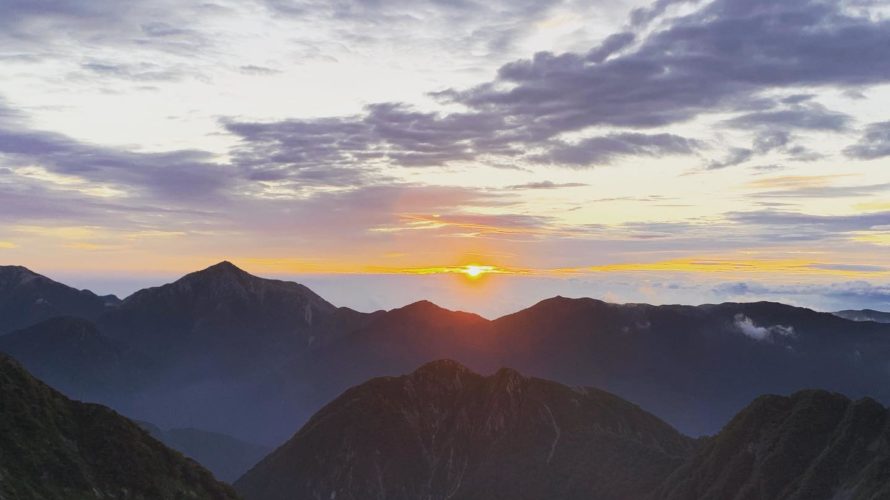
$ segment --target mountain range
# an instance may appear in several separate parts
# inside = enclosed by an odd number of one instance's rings
[[[246,500],[363,499],[411,500],[566,499],[620,500],[631,499],[669,500],[890,499],[890,411],[870,398],[853,401],[839,394],[820,390],[800,391],[789,396],[767,395],[755,399],[713,437],[694,439],[684,436],[662,420],[615,395],[589,387],[571,387],[501,369],[486,378],[453,361],[444,360],[428,363],[407,376],[376,378],[348,390],[313,416],[293,437],[235,482],[235,488]]]
[[[256,277],[225,261],[163,286],[142,290],[120,301],[67,287],[20,267],[0,267],[0,310],[20,312],[2,318],[0,351],[9,352],[48,384],[71,396],[108,405],[127,416],[168,429],[196,429],[267,447],[280,444],[322,407],[349,388],[377,376],[405,374],[430,361],[451,358],[482,374],[508,365],[530,376],[575,386],[599,387],[646,409],[687,435],[714,434],[741,409],[763,393],[788,394],[807,388],[827,389],[854,398],[869,396],[886,404],[890,398],[890,324],[850,320],[831,314],[775,303],[730,303],[700,306],[612,304],[592,299],[551,298],[511,315],[491,320],[469,313],[449,311],[424,300],[395,310],[364,313],[334,306],[300,284]],[[39,313],[21,314],[20,305],[40,303]]]
[[[890,313],[886,312],[878,311],[871,309],[863,309],[861,310],[844,310],[835,312],[834,314],[843,318],[855,321],[869,321],[883,323],[890,323]]]

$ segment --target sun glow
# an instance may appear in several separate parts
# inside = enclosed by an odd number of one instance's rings
[[[465,265],[460,271],[471,279],[476,279],[484,274],[489,273],[495,271],[495,266],[479,265]]]

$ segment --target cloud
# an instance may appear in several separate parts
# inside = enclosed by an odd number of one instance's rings
[[[707,166],[707,170],[715,170],[735,166],[746,162],[750,160],[754,157],[754,151],[747,148],[742,148],[734,147],[729,149],[729,151],[723,159],[710,161]]]
[[[546,179],[545,181],[533,182],[523,184],[507,186],[506,189],[515,190],[536,190],[557,189],[564,188],[583,187],[588,185],[584,183],[569,182],[571,183],[555,183]]]
[[[227,186],[227,170],[225,166],[214,163],[210,154],[201,151],[187,150],[158,153],[137,153],[82,143],[56,133],[27,130],[0,125],[0,161],[8,165],[39,165],[55,175],[72,176],[96,183],[116,185],[125,191],[148,194],[161,199],[174,199],[184,197],[195,199],[207,199],[217,194]]]
[[[263,167],[251,162],[260,176],[300,177],[298,170],[320,164],[341,167],[379,162],[409,167],[440,166],[459,161],[485,161],[491,165],[537,162],[568,166],[602,165],[622,156],[688,154],[696,150],[700,142],[669,133],[643,134],[631,131],[614,131],[569,141],[563,136],[593,127],[654,128],[686,122],[700,116],[729,112],[740,114],[722,125],[758,131],[752,147],[732,147],[724,158],[707,163],[707,169],[720,169],[749,162],[757,154],[778,150],[798,161],[810,161],[821,156],[793,142],[789,129],[839,131],[847,128],[851,118],[815,102],[812,95],[799,93],[801,87],[857,88],[890,80],[890,62],[878,48],[890,44],[890,20],[853,13],[837,4],[810,0],[777,3],[764,0],[715,0],[679,17],[664,20],[664,27],[644,35],[631,31],[616,32],[586,52],[538,53],[532,58],[502,65],[494,80],[466,89],[448,89],[430,94],[441,101],[462,106],[464,110],[445,113],[419,111],[403,103],[370,104],[362,114],[347,117],[283,121],[276,123],[227,122],[226,129],[242,138],[241,162],[264,155],[289,161],[270,161]],[[390,5],[353,1],[334,8],[337,18],[372,23],[401,18],[412,10],[401,3]],[[646,24],[679,2],[661,1],[649,9],[634,11],[632,25]],[[423,3],[430,11],[461,19],[471,10],[469,4]],[[269,8],[286,15],[300,15],[319,6],[304,2],[269,2]],[[521,3],[513,7],[496,7],[522,19],[539,15],[550,7]],[[798,92],[782,97],[763,97],[767,93]],[[479,7],[488,13],[493,7]]]
[[[847,176],[840,173],[839,175],[803,176],[786,176],[770,177],[750,182],[746,186],[756,189],[761,190],[750,195],[757,198],[832,198],[872,196],[885,193],[890,193],[890,183],[844,186],[833,185],[833,182]]]
[[[868,160],[890,156],[890,121],[885,122],[873,123],[866,128],[865,133],[858,143],[848,147],[843,151],[849,156],[853,158]]]
[[[397,46],[408,38],[414,43],[427,47],[439,44],[453,51],[484,57],[511,52],[517,48],[519,41],[552,11],[558,8],[567,8],[577,12],[597,7],[606,8],[607,4],[592,5],[572,0],[496,0],[488,1],[466,0],[455,1],[425,0],[412,1],[394,0],[383,2],[372,0],[344,0],[336,2],[313,0],[260,0],[275,17],[300,20],[311,20],[314,25],[331,25],[338,39],[350,44],[364,44],[383,43]]]
[[[766,327],[756,325],[751,318],[740,313],[735,315],[734,320],[734,326],[738,331],[751,338],[758,341],[771,342],[778,337],[795,337],[795,332],[793,326],[774,325]]]
[[[890,183],[883,183],[881,184],[846,186],[806,186],[790,189],[766,191],[752,194],[753,197],[766,198],[837,198],[873,196],[877,194],[890,193]]]
[[[662,15],[670,8],[676,5],[687,3],[694,3],[698,0],[656,0],[651,6],[647,7],[636,8],[631,12],[630,19],[631,25],[638,28],[644,27],[651,22]]]
[[[764,128],[774,131],[778,130],[785,131],[792,129],[841,131],[846,129],[852,120],[850,116],[842,113],[831,111],[820,105],[814,103],[796,104],[787,109],[769,110],[743,114],[729,120],[724,123],[732,127],[741,129]]]
[[[508,155],[515,155],[519,152],[511,148],[508,128],[496,117],[477,114],[452,114],[443,116],[433,112],[419,112],[398,104],[378,104],[369,106],[367,114],[357,117],[308,120],[289,120],[267,123],[259,123],[228,121],[223,124],[227,130],[240,138],[241,142],[234,152],[235,161],[256,179],[300,179],[308,171],[321,175],[330,168],[351,169],[357,174],[374,165],[383,166],[394,164],[412,167],[436,166],[455,161],[472,159],[482,153]]]
[[[629,127],[652,127],[686,121],[701,114],[772,105],[756,97],[767,88],[780,89],[808,86],[859,86],[884,82],[890,77],[890,63],[879,48],[890,44],[890,22],[847,13],[839,4],[815,1],[771,2],[764,0],[717,0],[689,15],[678,18],[667,28],[657,31],[641,42],[637,49],[596,64],[588,54],[542,52],[530,59],[507,64],[500,69],[497,81],[449,94],[453,100],[475,109],[529,121],[552,134],[598,125]]]
[[[583,167],[607,164],[619,157],[645,156],[656,157],[670,155],[691,154],[701,146],[698,141],[671,134],[616,133],[603,136],[583,139],[576,143],[567,143],[559,141],[550,143],[546,153],[532,157],[531,161],[538,161],[549,163],[579,167]]]
[[[890,218],[890,211],[877,212],[849,215],[817,215],[794,212],[770,210],[733,212],[727,214],[727,220],[747,225],[774,228],[787,235],[809,235],[815,237],[821,237],[827,234],[835,234],[864,231],[886,227]]]

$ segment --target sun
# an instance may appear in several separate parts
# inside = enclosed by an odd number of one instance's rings
[[[460,269],[460,272],[464,274],[471,279],[476,279],[485,274],[491,272],[495,270],[494,266],[480,265],[467,265]]]

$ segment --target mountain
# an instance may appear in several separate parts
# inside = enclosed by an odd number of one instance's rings
[[[804,388],[826,388],[855,398],[869,396],[890,404],[890,376],[885,365],[890,356],[890,324],[851,321],[829,314],[770,302],[713,304],[697,306],[630,304],[612,304],[592,299],[552,298],[493,321],[468,313],[444,309],[424,300],[401,308],[367,314],[334,306],[300,284],[256,277],[225,261],[166,285],[137,292],[96,319],[97,341],[108,344],[119,354],[106,356],[84,356],[81,347],[36,348],[27,356],[16,350],[28,368],[68,394],[112,406],[121,413],[168,428],[200,428],[268,446],[280,443],[316,411],[347,388],[377,376],[407,372],[424,363],[443,358],[452,358],[479,372],[486,373],[508,365],[530,375],[569,384],[600,387],[646,408],[689,435],[713,434],[752,399],[764,393],[789,394]],[[34,335],[33,345],[50,345]]]
[[[57,498],[142,500],[169,498],[236,499],[236,495],[229,486],[216,481],[208,471],[174,451],[167,448],[133,423],[105,407],[72,401],[34,378],[8,356],[0,354],[0,443],[0,497],[21,500]]]
[[[841,395],[824,391],[803,391],[787,397],[769,395],[760,397],[738,415],[716,436],[710,439],[690,460],[671,475],[652,498],[661,500],[786,499],[890,499],[890,412],[872,399],[851,400]]]
[[[381,375],[408,372],[425,363],[444,358],[456,359],[478,370],[489,371],[498,368],[499,346],[493,344],[493,329],[490,321],[474,314],[444,309],[428,301],[420,301],[401,308],[373,313],[365,317],[361,325],[332,343],[299,357],[275,374],[278,382],[263,384],[282,388],[284,399],[294,403],[289,409],[290,417],[301,413],[304,419],[333,398],[351,386]],[[269,394],[270,400],[280,399],[281,393]]]
[[[288,368],[274,374],[275,379],[260,384],[269,391],[264,397],[268,406],[280,401],[285,415],[305,417],[348,387],[375,376],[405,372],[420,364],[444,357],[455,359],[478,371],[487,373],[499,366],[512,366],[528,374],[569,384],[597,386],[633,401],[691,435],[713,434],[752,399],[764,393],[788,393],[815,386],[859,397],[869,395],[890,403],[890,374],[886,369],[886,359],[890,359],[890,325],[853,322],[825,313],[769,302],[693,306],[632,304],[612,304],[592,299],[553,298],[492,321],[471,314],[446,310],[425,301],[390,311],[375,313],[363,326],[329,344],[296,359]],[[279,421],[268,428],[287,426]],[[271,412],[268,419],[280,418]]]
[[[854,321],[869,321],[881,323],[890,323],[890,312],[885,312],[868,309],[864,309],[862,310],[844,310],[833,313],[837,316]]]
[[[101,333],[139,354],[153,367],[148,385],[115,407],[126,414],[168,428],[195,427],[228,434],[249,442],[276,443],[294,431],[292,427],[267,430],[263,418],[281,404],[274,400],[266,406],[257,399],[270,389],[262,383],[283,366],[305,353],[316,350],[349,332],[362,322],[366,315],[332,305],[304,286],[296,283],[255,277],[226,261],[190,274],[170,284],[138,291],[96,321]]]
[[[757,396],[766,393],[788,394],[797,390],[815,387],[841,392],[853,397],[871,396],[890,403],[890,374],[885,367],[890,355],[890,325],[853,322],[825,313],[769,302],[691,306],[631,304],[612,304],[590,299],[571,299],[556,297],[494,321],[495,344],[503,347],[502,362],[531,374],[571,384],[596,385],[643,406],[688,434],[698,435],[716,433],[729,418]]]
[[[219,479],[228,482],[232,482],[237,479],[269,453],[272,448],[242,441],[228,435],[191,428],[163,430],[156,426],[143,422],[136,422],[144,429],[157,439],[169,447],[178,451],[195,460],[212,472]]]
[[[55,317],[0,337],[0,351],[9,354],[20,362],[36,376],[70,397],[89,400],[110,398],[112,394],[119,394],[137,388],[136,380],[140,373],[140,362],[136,356],[127,352],[122,345],[102,335],[93,323],[85,319],[68,317]],[[142,366],[142,371],[147,371],[147,367]]]
[[[96,319],[119,301],[115,296],[101,297],[87,290],[78,290],[54,281],[20,266],[0,266],[0,334],[23,328],[52,317],[65,315],[91,319]]]
[[[695,443],[649,413],[609,393],[589,388],[572,388],[544,380],[525,377],[513,370],[503,369],[488,377],[482,376],[451,360],[428,363],[407,376],[378,378],[351,389],[320,410],[296,435],[237,481],[235,487],[247,500],[312,499],[471,499],[511,498],[612,499],[640,498],[652,490],[694,450]]]
[[[261,365],[274,365],[291,354],[327,341],[325,334],[329,319],[337,311],[335,307],[304,286],[291,282],[259,278],[243,271],[229,262],[222,262],[203,270],[189,274],[170,284],[141,290],[128,297],[117,307],[100,318],[98,323],[102,331],[112,338],[126,340],[131,346],[150,355],[162,356],[169,366],[183,367],[184,358],[189,359],[185,366],[193,374],[219,370],[229,373],[240,370],[249,370]]]

